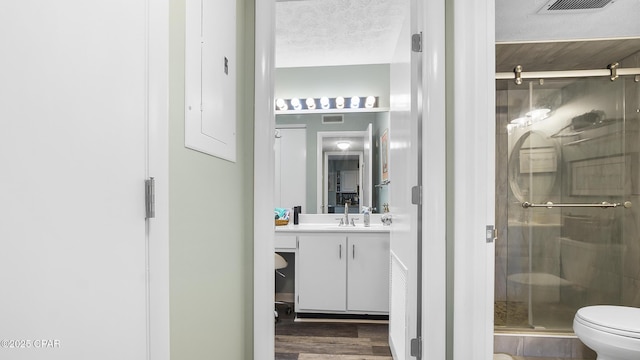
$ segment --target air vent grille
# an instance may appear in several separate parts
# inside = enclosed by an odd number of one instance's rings
[[[576,12],[588,12],[602,10],[608,5],[614,2],[613,0],[550,0],[538,13],[553,13]]]
[[[343,114],[339,114],[335,115],[323,115],[322,118],[322,124],[339,124],[344,123],[344,119]]]

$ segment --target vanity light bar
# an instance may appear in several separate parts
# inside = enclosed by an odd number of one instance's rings
[[[352,109],[375,108],[379,107],[379,98],[376,96],[361,97],[356,96],[352,97],[338,97],[330,98],[326,97],[318,98],[308,98],[304,99],[298,98],[284,99],[280,98],[276,99],[275,108],[276,111],[290,111],[313,110],[342,109]]]

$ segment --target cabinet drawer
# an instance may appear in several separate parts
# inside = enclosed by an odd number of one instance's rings
[[[295,250],[296,248],[296,239],[297,239],[296,235],[280,235],[276,234],[275,236],[274,247],[276,251],[281,250]]]

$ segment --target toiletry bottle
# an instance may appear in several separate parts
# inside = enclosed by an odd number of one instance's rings
[[[370,209],[367,207],[363,207],[364,221],[364,225],[365,227],[369,227],[370,225]]]
[[[299,215],[301,211],[301,206],[296,206],[293,208],[294,212],[294,225],[298,225],[299,223]]]

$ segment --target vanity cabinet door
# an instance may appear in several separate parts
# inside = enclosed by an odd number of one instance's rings
[[[347,240],[345,235],[335,234],[307,234],[299,236],[298,251],[298,260],[296,264],[296,279],[298,299],[296,311],[302,312],[307,311],[311,312],[332,311],[346,311],[346,286]]]
[[[347,310],[357,312],[379,312],[388,313],[389,309],[389,265],[390,261],[389,244],[389,236],[385,234],[354,234],[348,236],[348,264],[347,271],[348,277]]]

